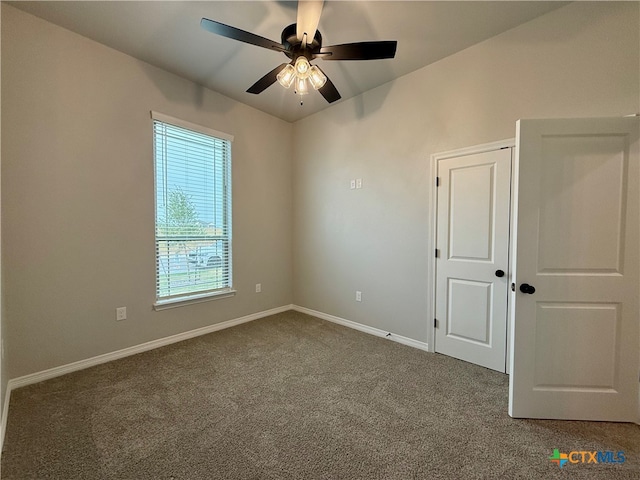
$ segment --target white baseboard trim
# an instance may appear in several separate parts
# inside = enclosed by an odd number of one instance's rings
[[[1,420],[0,443],[0,453],[4,442],[10,399],[12,390],[94,366],[168,345],[245,323],[292,309],[292,305],[283,306],[215,324],[166,337],[123,349],[89,358],[9,380],[7,386]]]
[[[428,351],[428,344],[402,336],[335,316],[296,305],[283,306],[181,333],[86,359],[8,380],[1,420],[0,437],[0,453],[4,442],[11,394],[12,390],[105,363],[203,335],[290,310],[294,310],[303,313],[357,330],[419,349]]]
[[[419,341],[399,335],[373,327],[365,325],[346,319],[296,305],[292,305],[293,310],[313,316],[334,323],[338,324],[373,335],[387,339],[412,347],[427,351],[429,351],[427,343]]]
[[[4,441],[6,428],[8,417],[9,404],[11,391],[10,382],[9,380],[6,388],[3,409],[2,409],[0,438],[0,456],[2,451]]]
[[[108,353],[89,358],[9,380],[9,385],[14,389],[36,383],[104,363],[140,353],[210,333],[286,311],[291,310],[292,305],[288,305],[268,310],[188,331]]]
[[[9,380],[6,388],[4,408],[2,412],[0,438],[0,452],[4,442],[11,392],[15,389],[101,364],[161,347],[245,323],[292,309],[292,305],[283,306],[215,324],[166,337],[123,349],[89,358]]]

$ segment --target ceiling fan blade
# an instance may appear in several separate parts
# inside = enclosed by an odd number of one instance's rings
[[[278,73],[283,69],[284,69],[287,63],[283,63],[265,75],[247,90],[247,93],[258,94],[260,93],[276,82]]]
[[[327,76],[326,84],[318,90],[328,103],[332,103],[340,99],[341,97],[335,86]],[[323,71],[324,76],[326,76]]]
[[[362,42],[322,47],[317,56],[327,60],[370,60],[394,58],[397,46],[397,41],[373,41],[371,42]]]
[[[296,34],[298,40],[303,41],[304,34],[307,34],[308,43],[312,42],[315,36],[323,6],[323,0],[299,0],[298,3],[297,13]]]
[[[282,44],[249,32],[205,18],[202,18],[201,23],[201,27],[210,32],[219,35],[242,42],[277,51],[283,51],[285,50]]]

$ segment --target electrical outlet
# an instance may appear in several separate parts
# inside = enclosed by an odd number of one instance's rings
[[[350,187],[351,189],[355,189],[356,187],[356,180],[350,180]]]
[[[257,293],[261,293],[261,283],[257,283],[255,286],[255,292]]]
[[[358,179],[356,179],[356,187],[357,189],[361,189],[362,187],[362,179],[360,178]]]
[[[127,318],[127,316],[126,307],[120,307],[116,308],[116,320],[119,321],[126,320]]]
[[[356,300],[357,302],[361,302],[362,300],[362,292],[360,291],[356,291]]]

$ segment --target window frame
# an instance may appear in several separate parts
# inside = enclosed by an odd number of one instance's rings
[[[161,310],[196,303],[231,297],[235,295],[236,291],[233,287],[232,210],[232,166],[231,145],[235,136],[153,111],[151,111],[152,146],[153,154],[154,176],[154,250],[155,276],[155,301],[153,305],[154,310]],[[160,122],[201,134],[220,140],[229,142],[229,156],[223,161],[227,163],[224,167],[226,179],[224,201],[225,199],[226,221],[225,225],[228,249],[228,286],[219,289],[189,292],[168,296],[160,297],[158,286],[159,282],[158,227],[158,188],[156,144],[156,133],[155,126],[156,122]]]

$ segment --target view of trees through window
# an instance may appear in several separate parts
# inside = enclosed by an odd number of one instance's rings
[[[161,299],[225,289],[231,287],[230,214],[230,144],[231,142],[155,120],[154,125],[154,141],[156,189],[156,240],[157,298]]]

